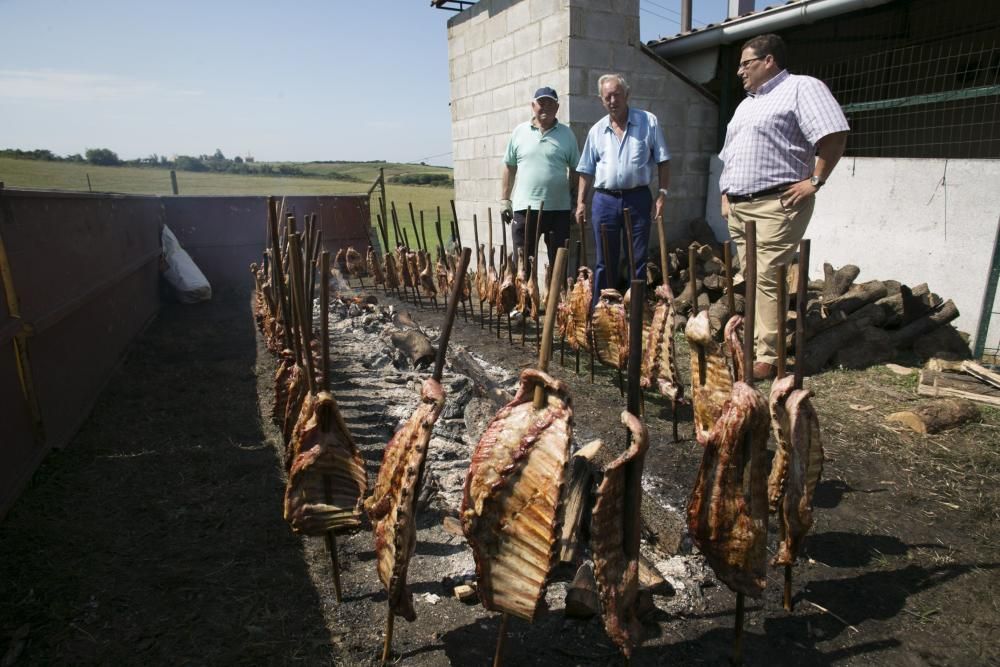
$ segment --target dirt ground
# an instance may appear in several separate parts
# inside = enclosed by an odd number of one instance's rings
[[[345,599],[336,603],[324,541],[293,536],[280,516],[284,484],[279,434],[269,420],[274,362],[255,334],[246,293],[222,291],[213,302],[194,306],[167,304],[118,368],[88,421],[68,448],[51,454],[0,527],[0,655],[1,665],[111,664],[378,664],[387,599],[376,575],[371,533],[367,527],[338,541]],[[771,569],[764,599],[748,600],[744,652],[747,665],[983,665],[1000,663],[997,635],[1000,616],[1000,552],[994,535],[1000,515],[1000,411],[983,409],[983,420],[937,436],[920,436],[884,425],[885,415],[915,404],[915,376],[901,377],[882,367],[861,371],[830,371],[807,380],[820,416],[827,459],[816,505],[816,521],[794,573],[794,612],[781,610],[782,572]],[[646,463],[645,550],[670,582],[654,596],[655,610],[645,617],[645,641],[633,665],[726,664],[732,647],[734,595],[717,581],[677,529],[702,453],[691,437],[690,412],[681,412],[681,442],[673,443],[662,400],[647,396],[646,408],[652,443]],[[489,665],[495,645],[500,616],[450,597],[448,582],[468,574],[474,563],[463,539],[442,528],[464,461],[433,452],[429,464],[440,492],[420,516],[417,551],[408,575],[418,617],[414,624],[397,619],[393,644],[396,662],[405,665]],[[563,616],[563,596],[574,571],[560,568],[553,577],[545,610],[533,625],[513,618],[507,628],[506,665],[603,665],[622,664],[599,619],[573,620]],[[386,440],[417,399],[416,388],[428,372],[411,369],[375,382],[370,366],[335,355],[333,390],[374,476]],[[591,385],[585,356],[579,376],[556,356],[551,371],[572,386],[578,444],[599,436],[609,443],[609,456],[624,443],[618,415],[623,405],[614,373],[599,370]],[[499,341],[473,321],[458,321],[451,341],[513,376],[536,359],[534,349]],[[441,437],[472,449],[477,421],[471,407],[444,414]],[[425,327],[438,327],[442,312],[405,306]],[[450,396],[469,391],[467,382],[448,374]],[[772,520],[770,551],[776,544],[776,527]],[[355,328],[334,337],[361,336]]]

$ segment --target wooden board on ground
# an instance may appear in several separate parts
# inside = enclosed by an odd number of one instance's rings
[[[937,397],[955,397],[996,406],[1000,406],[1000,389],[984,383],[973,377],[962,373],[942,372],[925,368],[920,371],[920,381],[917,388],[917,395]]]

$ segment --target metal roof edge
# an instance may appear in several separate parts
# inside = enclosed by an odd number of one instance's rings
[[[647,46],[661,58],[665,59],[748,39],[767,32],[772,32],[844,14],[885,4],[894,0],[794,0],[787,4],[742,16],[700,30],[651,43]]]
[[[671,63],[660,56],[648,46],[644,44],[640,44],[640,50],[674,75],[683,81],[711,102],[715,104],[719,104],[719,98],[702,85],[693,80]]]

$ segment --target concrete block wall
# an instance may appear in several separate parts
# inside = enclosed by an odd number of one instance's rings
[[[665,215],[668,240],[684,235],[679,230],[693,220],[703,219],[711,158],[715,152],[718,117],[718,103],[668,68],[666,64],[642,48],[639,36],[639,0],[570,0],[571,9],[570,62],[570,117],[573,128],[582,143],[590,126],[605,113],[598,96],[597,82],[601,75],[614,72],[623,74],[630,86],[630,106],[653,112],[662,126],[671,154],[671,180]]]
[[[503,165],[502,160],[508,139],[515,126],[531,119],[531,95],[540,86],[552,86],[563,97],[568,88],[569,8],[566,0],[485,0],[454,16],[448,26],[451,91],[452,131],[456,208],[460,220],[463,240],[470,246],[473,238],[472,215],[477,214],[482,242],[487,238],[487,208],[492,207],[494,214],[494,241],[499,246],[501,232],[498,211]],[[559,116],[566,115],[564,105]]]
[[[678,226],[704,215],[709,166],[717,132],[717,104],[640,47],[638,0],[483,0],[451,18],[448,25],[455,194],[463,239],[473,239],[471,217],[477,213],[481,240],[485,240],[487,207],[497,210],[503,166],[502,159],[509,135],[517,124],[529,120],[532,91],[543,85],[553,86],[560,95],[559,121],[570,124],[582,148],[589,127],[605,114],[597,93],[597,78],[609,71],[623,74],[631,86],[631,105],[654,112],[663,126],[672,155],[670,196],[666,213],[668,236],[679,236]],[[494,217],[494,241],[499,245],[500,221]]]

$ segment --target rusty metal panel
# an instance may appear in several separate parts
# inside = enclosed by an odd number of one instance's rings
[[[249,264],[259,260],[265,241],[266,215],[266,199],[262,197],[192,196],[174,196],[162,198],[166,214],[165,223],[173,232],[182,246],[205,275],[215,292],[228,287],[246,288],[250,283]]]
[[[260,262],[266,242],[267,212],[267,198],[256,196],[175,196],[163,198],[166,223],[209,281],[214,290],[230,288],[247,289],[253,284],[248,268],[252,262]],[[353,245],[363,253],[369,242],[370,215],[368,197],[364,195],[330,195],[326,196],[285,196],[285,211],[295,215],[300,230],[304,229],[304,216],[314,212],[323,232],[323,247],[333,254],[342,247]]]
[[[0,423],[4,423],[4,447],[0,448],[0,509],[2,515],[49,448],[65,446],[82,423],[129,342],[154,317],[159,305],[158,288],[159,228],[163,213],[159,198],[100,194],[4,190],[0,192],[0,226],[24,325],[31,334],[26,338],[31,375],[44,432],[44,441],[36,439],[15,368],[11,337],[21,329],[9,319],[0,320],[0,342],[3,358],[0,363]]]
[[[322,231],[322,247],[333,255],[342,248],[352,246],[363,255],[370,241],[369,231],[371,227],[370,201],[368,195],[342,195],[344,196],[285,197],[286,210],[295,210],[300,220],[308,213],[316,213],[318,222]]]

